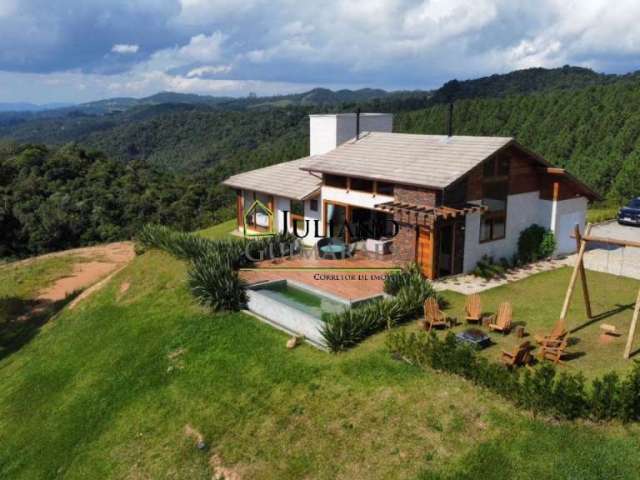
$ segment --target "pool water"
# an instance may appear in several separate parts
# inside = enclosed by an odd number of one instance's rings
[[[267,296],[290,306],[291,307],[313,316],[317,318],[322,319],[324,315],[332,313],[338,313],[343,311],[349,307],[345,304],[324,296],[313,293],[285,282],[277,282],[259,288],[260,292]]]

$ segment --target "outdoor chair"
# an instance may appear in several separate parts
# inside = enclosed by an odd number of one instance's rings
[[[531,348],[531,345],[529,341],[525,341],[519,345],[511,352],[503,350],[501,356],[501,360],[504,365],[511,368],[524,365],[528,365],[531,361],[531,356],[530,352]]]
[[[424,304],[424,321],[421,322],[424,329],[430,332],[433,327],[448,327],[450,323],[446,316],[440,309],[437,300],[433,297],[429,297]]]
[[[499,306],[497,314],[492,315],[488,326],[490,330],[494,331],[498,331],[506,334],[510,331],[512,322],[512,305],[508,302],[503,302]]]
[[[540,360],[549,360],[556,364],[562,363],[562,357],[567,354],[566,350],[567,344],[567,340],[563,339],[555,342],[548,341],[546,345],[541,346],[538,356]]]
[[[535,339],[538,344],[542,346],[546,346],[548,344],[556,344],[560,341],[564,339],[568,333],[565,323],[563,319],[559,319],[556,323],[554,327],[549,335],[536,335]]]
[[[466,297],[465,313],[466,317],[466,321],[469,323],[480,323],[482,320],[482,311],[480,297],[477,293]]]

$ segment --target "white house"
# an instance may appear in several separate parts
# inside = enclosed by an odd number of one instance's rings
[[[274,213],[272,221],[258,215],[247,215],[247,227],[257,231],[272,229],[292,231],[295,223],[299,225],[298,233],[307,234],[303,242],[311,246],[322,236],[338,237],[348,243],[359,242],[369,249],[389,245],[396,262],[418,261],[426,275],[432,278],[471,271],[483,255],[510,258],[516,251],[520,232],[534,223],[554,231],[558,244],[556,255],[575,251],[575,241],[570,236],[576,224],[583,226],[588,202],[599,196],[563,169],[551,166],[540,156],[526,149],[509,137],[449,136],[392,133],[393,117],[389,114],[334,114],[310,116],[310,156],[232,176],[223,183],[237,191],[238,227],[243,228],[246,211],[257,199]],[[364,224],[363,228],[335,228],[329,232],[329,225],[344,225],[346,221],[351,227]]]

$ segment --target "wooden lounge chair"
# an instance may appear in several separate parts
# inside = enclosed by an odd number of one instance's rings
[[[531,345],[529,341],[525,341],[519,345],[511,352],[503,350],[502,352],[501,359],[502,363],[509,367],[515,367],[529,364],[531,361],[531,354],[530,356]]]
[[[566,349],[568,340],[564,339],[556,342],[549,342],[545,345],[541,346],[538,356],[540,360],[549,360],[557,364],[562,363],[562,357],[567,354]]]
[[[539,345],[544,346],[548,344],[556,344],[560,341],[564,339],[568,333],[564,320],[560,319],[556,323],[554,327],[549,335],[536,335],[535,338],[536,341]]]
[[[480,297],[477,293],[466,297],[465,313],[466,317],[466,321],[469,323],[480,323],[482,319],[482,311]]]
[[[509,332],[511,328],[512,318],[512,305],[508,302],[504,302],[500,304],[497,314],[492,315],[490,322],[488,326],[490,330],[495,331],[499,331],[505,334]]]
[[[424,320],[422,323],[424,329],[430,332],[433,327],[445,327],[449,326],[449,322],[447,318],[440,309],[437,300],[433,297],[429,297],[424,304]]]

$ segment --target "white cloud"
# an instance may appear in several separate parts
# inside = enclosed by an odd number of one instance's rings
[[[63,0],[65,9],[47,11],[33,0],[0,0],[0,45],[0,69],[20,71],[73,72],[74,78],[84,75],[80,71],[121,72],[111,76],[90,76],[86,84],[125,94],[160,89],[203,89],[209,91],[236,89],[257,82],[265,90],[298,85],[379,86],[389,88],[433,88],[454,77],[462,79],[534,66],[552,67],[569,63],[610,71],[635,70],[640,56],[640,29],[636,28],[640,7],[638,0],[522,0],[515,2],[508,0],[329,0],[321,2],[302,2],[291,0],[147,0],[140,2],[111,0],[119,5],[96,17],[95,34],[95,56],[78,46],[77,38],[86,31],[86,17],[60,16],[57,11],[71,11],[81,0]],[[117,23],[135,34],[122,44],[121,30],[104,28]],[[110,44],[117,55],[103,55]],[[16,91],[35,92],[26,84]],[[25,14],[23,5],[30,4],[32,12]]]
[[[139,45],[133,44],[114,44],[111,50],[111,52],[122,54],[130,54],[137,53],[139,49]]]
[[[204,66],[192,69],[186,75],[187,78],[204,77],[212,75],[223,74],[229,73],[232,69],[232,65],[217,65],[215,66]]]

